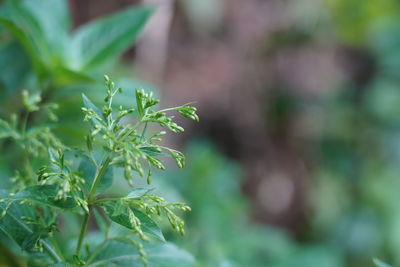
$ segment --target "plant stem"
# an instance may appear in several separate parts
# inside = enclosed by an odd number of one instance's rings
[[[146,132],[148,123],[146,122],[141,135],[140,140],[143,140],[144,138],[144,136]]]
[[[104,162],[101,166],[99,171],[98,171],[96,176],[92,184],[90,192],[88,197],[89,205],[90,205],[93,200],[94,200],[96,191],[98,186],[108,167],[111,161],[111,157],[107,157]]]
[[[79,258],[79,256],[83,241],[88,225],[89,215],[90,217],[90,211],[91,209],[89,207],[89,211],[87,214],[86,212],[82,223],[80,232],[77,246],[76,250],[76,254]]]
[[[88,227],[88,224],[92,206],[92,202],[94,201],[96,191],[98,186],[108,167],[111,161],[111,157],[107,157],[104,162],[101,166],[96,175],[91,187],[88,198],[89,210],[90,211],[86,212],[82,223],[80,232],[77,246],[76,251],[76,256],[80,257],[79,256],[83,241],[85,235]]]
[[[95,204],[105,202],[112,201],[116,201],[121,199],[122,198],[117,198],[117,197],[115,198],[102,198],[96,199],[93,203]]]

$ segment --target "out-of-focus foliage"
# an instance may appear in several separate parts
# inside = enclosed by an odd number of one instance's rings
[[[368,38],[369,32],[374,25],[374,24],[379,23],[382,19],[387,20],[400,16],[399,6],[398,2],[393,0],[384,1],[376,0],[367,1],[351,0],[348,1],[344,0],[329,0],[325,2],[330,9],[333,21],[333,25],[336,29],[338,34],[341,39],[347,42],[358,45],[364,45]]]
[[[258,1],[235,1],[225,5],[227,17],[219,27],[211,28],[196,17],[188,19],[191,27],[200,27],[190,32],[204,38],[201,31],[209,32],[208,43],[218,39],[214,51],[209,43],[202,47],[217,60],[190,54],[191,58],[205,61],[195,64],[193,77],[197,77],[201,68],[211,87],[222,75],[226,80],[206,98],[204,106],[208,108],[214,100],[215,109],[224,115],[214,124],[205,126],[207,132],[229,152],[233,150],[245,167],[246,188],[256,187],[250,196],[258,208],[262,207],[258,186],[274,175],[268,172],[278,169],[292,179],[296,195],[291,206],[281,213],[291,220],[299,218],[301,222],[285,226],[295,233],[289,242],[299,250],[322,245],[330,252],[312,256],[316,266],[324,266],[315,259],[332,259],[331,266],[371,266],[375,264],[398,266],[400,262],[398,251],[400,243],[399,196],[397,192],[400,185],[399,169],[400,83],[400,5],[398,1],[329,0],[325,1],[267,1],[262,4]],[[209,196],[215,188],[205,187],[208,177],[202,177],[200,168],[187,176],[193,184],[185,184],[182,194],[196,203],[203,201],[209,205],[194,208],[191,216],[201,221],[209,217],[195,211],[225,216],[231,219],[209,235],[217,236],[226,231],[230,233],[216,241],[226,259],[244,266],[249,262],[240,259],[240,254],[252,255],[250,263],[257,267],[257,257],[252,254],[256,248],[246,251],[246,245],[237,250],[232,249],[235,235],[244,236],[252,231],[251,225],[230,231],[241,216],[229,214],[240,197],[228,197],[228,185],[218,186],[222,193],[216,197]],[[262,24],[264,18],[265,43],[260,54],[260,39],[252,38],[258,30],[248,24]],[[319,57],[333,65],[332,69],[320,72]],[[197,5],[187,1],[183,6],[189,17]],[[201,256],[203,264],[216,265],[219,256],[214,256],[213,263],[207,262],[212,256]],[[310,266],[293,257],[287,266]],[[275,214],[256,214],[268,223]],[[217,161],[210,154],[207,166],[212,170]],[[218,172],[230,172],[233,168],[225,162]],[[198,250],[200,255],[206,255],[210,245],[202,245]],[[241,72],[227,67],[235,63],[246,70]],[[267,244],[268,237],[258,232],[258,236]],[[224,180],[215,173],[213,183]],[[217,66],[225,66],[224,72],[212,66],[211,61]],[[190,189],[202,188],[200,195]],[[230,6],[247,10],[231,11]],[[226,92],[233,93],[219,102]],[[228,207],[218,205],[226,199]],[[297,217],[283,213],[302,213]],[[232,25],[241,19],[240,15],[244,17],[241,24]],[[224,43],[223,52],[218,49],[220,43]],[[246,209],[237,208],[238,213],[243,214]],[[213,70],[217,74],[206,77]],[[239,88],[227,91],[229,86]],[[196,227],[202,230],[204,223]],[[219,1],[216,10],[221,10]],[[202,8],[196,15],[201,16]],[[214,118],[210,111],[211,123]],[[249,59],[251,53],[257,55]],[[193,49],[199,49],[197,43]],[[237,79],[241,74],[245,78]]]
[[[357,1],[330,1],[335,26],[339,34],[339,42],[352,45],[354,50],[358,49],[371,59],[368,64],[372,70],[365,83],[350,82],[343,84],[343,89],[330,98],[328,106],[324,103],[327,115],[325,119],[328,123],[319,139],[317,158],[321,159],[319,167],[317,186],[312,201],[317,212],[314,222],[316,233],[330,236],[344,251],[354,266],[365,266],[370,258],[380,255],[391,259],[386,261],[396,266],[400,263],[397,251],[399,244],[399,196],[396,189],[400,184],[398,163],[399,135],[399,106],[400,97],[398,68],[400,63],[399,35],[400,9],[399,3],[395,1]],[[382,262],[380,266],[386,266]]]
[[[200,266],[216,266],[220,267],[229,266],[251,266],[260,267],[264,266],[281,267],[303,266],[318,267],[316,266],[333,267],[344,266],[344,259],[339,249],[329,244],[321,242],[316,242],[312,244],[301,245],[296,242],[285,232],[272,227],[267,227],[251,221],[250,214],[250,206],[243,196],[240,189],[241,177],[242,172],[237,164],[226,159],[208,142],[198,141],[191,144],[188,148],[188,164],[181,174],[170,173],[166,178],[174,187],[178,185],[178,195],[192,204],[192,211],[187,218],[188,235],[186,240],[176,240],[196,255]]]

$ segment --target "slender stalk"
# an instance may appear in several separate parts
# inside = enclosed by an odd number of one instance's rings
[[[146,132],[148,123],[146,122],[141,135],[140,139],[143,140]]]
[[[91,213],[91,207],[93,200],[94,202],[95,195],[97,188],[107,169],[111,161],[111,157],[107,157],[97,173],[91,187],[88,198],[89,208],[89,210],[85,215],[82,223],[80,232],[77,246],[76,251],[76,256],[80,257],[79,256],[83,241],[85,235],[88,227],[89,218]]]
[[[89,213],[85,213],[85,215],[82,223],[80,232],[77,246],[76,251],[76,255],[79,257],[80,252],[82,245],[84,237],[85,236],[88,225],[89,215],[90,217],[90,211],[91,209],[89,207]]]
[[[98,185],[99,185],[101,180],[105,173],[111,161],[111,157],[107,157],[97,174],[92,184],[90,192],[88,197],[89,205],[94,200],[95,194],[97,190]]]
[[[122,198],[117,198],[118,197],[114,198],[100,198],[93,201],[93,204],[104,203],[102,202],[116,201],[121,199]]]

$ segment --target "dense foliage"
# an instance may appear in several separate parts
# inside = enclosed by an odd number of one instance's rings
[[[106,90],[100,89],[98,81],[99,74],[113,66],[119,56],[135,42],[153,8],[145,7],[132,7],[82,26],[71,35],[71,20],[66,1],[38,1],[4,1],[1,6],[0,22],[3,39],[0,55],[0,60],[6,69],[0,77],[2,83],[1,98],[5,108],[1,110],[0,131],[2,150],[11,152],[1,158],[2,170],[0,237],[2,245],[0,259],[6,263],[17,264],[23,259],[31,266],[81,266],[107,266],[111,264],[121,266],[186,266],[194,263],[192,256],[165,240],[156,218],[168,221],[175,231],[184,234],[184,223],[179,214],[190,209],[185,203],[169,202],[157,194],[156,188],[138,184],[133,177],[143,177],[147,184],[151,184],[152,168],[166,169],[159,157],[172,157],[181,169],[185,163],[182,152],[158,144],[165,132],[152,126],[156,124],[173,132],[180,132],[184,129],[174,122],[170,112],[175,112],[193,120],[198,120],[195,108],[188,105],[158,110],[153,108],[160,102],[144,90],[133,90],[136,84],[128,82],[129,89],[123,90],[105,75]],[[107,192],[120,177],[125,181],[132,189]],[[82,96],[84,119],[90,123],[90,127],[77,123]],[[97,107],[89,98],[99,102],[104,99],[104,107]]]
[[[137,257],[146,265],[161,258],[164,266],[169,261],[154,253],[149,258],[141,241],[159,240],[165,241],[162,232],[154,220],[154,216],[165,217],[177,232],[184,234],[184,221],[174,212],[178,210],[187,211],[191,209],[183,203],[169,203],[153,192],[154,188],[133,187],[133,173],[140,177],[145,177],[150,185],[153,167],[164,170],[165,167],[158,157],[170,155],[181,169],[185,162],[182,152],[156,144],[166,132],[160,131],[149,134],[146,129],[155,123],[174,132],[180,132],[184,129],[172,121],[173,117],[165,113],[175,111],[188,118],[198,120],[195,108],[187,105],[161,110],[153,110],[159,101],[153,98],[151,94],[136,90],[136,108],[125,109],[121,106],[114,111],[113,99],[118,92],[123,92],[105,75],[107,91],[104,108],[99,109],[83,94],[85,120],[91,122],[86,139],[86,149],[72,149],[63,145],[47,128],[39,134],[31,134],[32,129],[26,126],[26,120],[21,123],[17,120],[12,123],[1,121],[3,128],[1,136],[19,142],[26,153],[27,160],[25,165],[26,173],[20,173],[14,178],[18,188],[13,188],[15,192],[2,191],[1,207],[2,213],[0,227],[5,234],[12,239],[32,258],[50,264],[50,257],[57,264],[68,260],[71,264],[93,266],[115,264],[119,266],[133,266]],[[57,243],[55,236],[59,228],[59,216],[67,212],[76,212],[77,218],[81,217],[81,228],[74,253],[66,249],[62,250]],[[132,186],[132,190],[125,196],[100,197],[102,193],[113,183],[113,168],[122,168],[126,181]],[[97,211],[96,221],[104,237],[99,243],[86,240],[86,235],[89,219]],[[37,176],[32,173],[33,167],[29,164],[32,157],[37,156],[38,151],[47,149],[49,154],[49,164],[37,170]],[[24,102],[27,113],[41,110],[39,97],[30,98],[27,96]],[[174,255],[171,262],[179,260],[182,266],[191,262],[190,257],[182,252],[182,256]],[[138,118],[134,126],[129,122],[128,115],[138,112]],[[163,247],[174,248],[167,243],[157,244],[152,243],[155,249],[163,251]],[[132,231],[118,231],[109,220]],[[120,246],[122,251],[115,249]],[[81,251],[85,247],[84,255]]]

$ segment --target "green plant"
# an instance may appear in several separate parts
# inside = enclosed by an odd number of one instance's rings
[[[160,102],[142,90],[135,90],[136,104],[135,108],[126,109],[120,106],[116,108],[113,104],[113,100],[122,89],[115,86],[114,82],[105,76],[107,90],[104,107],[100,109],[82,94],[84,120],[90,122],[85,149],[71,148],[61,144],[48,128],[38,131],[44,134],[29,134],[35,127],[27,129],[26,120],[19,123],[14,119],[10,122],[1,121],[0,136],[21,143],[21,148],[27,151],[26,171],[19,175],[18,186],[9,191],[4,190],[0,192],[1,201],[0,208],[1,214],[0,229],[21,248],[13,251],[29,259],[33,265],[39,266],[53,263],[57,266],[111,266],[138,266],[140,260],[145,265],[161,266],[186,266],[192,264],[193,260],[189,254],[166,242],[154,218],[166,219],[174,230],[184,234],[184,223],[177,213],[181,211],[190,211],[189,207],[182,203],[169,203],[154,192],[154,187],[135,187],[134,177],[143,177],[150,185],[153,168],[164,170],[165,166],[159,157],[172,157],[180,168],[184,167],[185,161],[184,155],[178,151],[158,144],[166,131],[157,131],[149,133],[151,127],[157,125],[167,128],[176,133],[184,130],[167,113],[175,111],[187,118],[197,121],[196,109],[188,104],[177,107],[159,110],[154,107]],[[117,178],[122,176],[133,189],[126,195],[107,195],[106,191],[113,182],[115,172]],[[26,119],[31,112],[48,109],[50,105],[40,105],[40,97],[24,95],[24,104],[27,110]],[[36,175],[32,175],[32,171],[35,167],[30,165],[30,160],[45,147],[48,151],[48,164],[39,168]],[[61,234],[68,230],[68,225],[60,226],[72,220],[78,221],[80,225],[79,235],[74,234],[69,239]],[[91,217],[97,226],[97,230],[87,233]],[[51,118],[53,113],[49,112]]]
[[[101,100],[101,73],[110,73],[120,80],[124,73],[124,66],[119,60],[121,55],[135,44],[144,26],[153,12],[154,8],[149,6],[129,6],[113,14],[95,19],[74,29],[71,13],[69,9],[67,0],[8,0],[0,2],[0,66],[4,69],[0,76],[0,102],[2,106],[0,113],[4,118],[13,113],[19,114],[22,108],[19,104],[18,98],[22,90],[35,88],[41,92],[42,103],[51,102],[57,102],[60,107],[58,113],[63,125],[67,124],[77,116],[80,92],[84,92],[88,96],[95,101]],[[147,89],[150,87],[131,78],[131,65],[129,64],[129,78],[124,79],[135,85],[134,87]],[[64,140],[72,135],[67,131],[59,132],[55,131]],[[123,98],[120,104],[125,105]],[[81,128],[79,124],[74,130]],[[65,112],[65,106],[70,110]],[[77,106],[75,110],[71,105]]]
[[[76,119],[79,114],[80,93],[84,93],[94,101],[100,101],[103,97],[101,88],[102,84],[101,73],[110,73],[114,71],[117,78],[124,81],[124,86],[149,89],[147,85],[137,82],[131,78],[120,78],[123,72],[119,59],[124,52],[135,44],[145,24],[155,8],[147,6],[129,6],[118,12],[93,20],[74,29],[72,19],[67,0],[7,0],[0,3],[0,66],[4,69],[0,76],[0,101],[2,105],[0,112],[1,118],[8,118],[12,116],[20,133],[25,120],[27,125],[36,125],[38,135],[43,133],[41,128],[51,128],[64,143],[74,144],[78,136],[82,135],[83,123],[77,124]],[[6,149],[10,153],[0,159],[2,167],[2,177],[0,184],[4,187],[8,182],[9,173],[15,171],[24,172],[25,166],[24,162],[20,160],[28,152],[9,142],[1,142],[2,149]],[[59,124],[52,121],[45,121],[42,110],[32,110],[26,120],[27,107],[20,97],[22,90],[28,90],[31,99],[41,97],[40,104],[44,108],[52,102],[56,102],[59,107],[56,113],[60,120]],[[125,91],[126,96],[119,98],[116,102],[125,107],[130,103],[125,100],[135,93]],[[34,157],[34,163],[38,165],[43,157]],[[22,144],[20,139],[17,143]]]
[[[90,22],[81,26],[72,33],[72,19],[68,7],[68,2],[64,0],[8,0],[1,3],[0,24],[8,31],[3,31],[4,52],[14,52],[27,59],[37,80],[48,87],[41,89],[51,90],[57,87],[84,82],[93,81],[97,74],[106,65],[115,60],[136,41],[142,29],[154,9],[150,7],[129,7],[119,12]],[[0,61],[12,60],[4,53]],[[7,81],[6,74],[1,76],[1,80]],[[14,38],[10,38],[10,32]],[[15,85],[9,83],[5,85]]]

